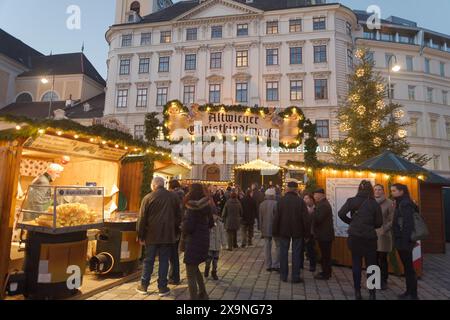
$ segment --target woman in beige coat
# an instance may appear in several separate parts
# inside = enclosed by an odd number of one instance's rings
[[[383,219],[383,223],[382,227],[376,230],[378,238],[377,247],[377,254],[378,264],[381,270],[381,286],[382,290],[386,290],[389,273],[388,268],[388,260],[387,258],[389,254],[393,249],[393,242],[392,229],[394,214],[394,208],[393,203],[390,199],[386,198],[384,187],[381,185],[376,185],[374,188],[375,198],[381,207],[382,211]]]

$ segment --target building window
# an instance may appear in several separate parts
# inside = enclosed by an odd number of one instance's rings
[[[347,35],[352,36],[352,27],[351,23],[347,22],[346,23],[346,31]]]
[[[450,142],[450,122],[446,122],[446,132],[447,140],[449,140]]]
[[[292,47],[294,48],[290,48],[290,64],[302,64],[302,47]]]
[[[183,100],[184,104],[193,104],[195,101],[195,86],[193,85],[187,85],[189,86],[184,86],[184,96]]]
[[[209,89],[209,102],[212,103],[220,103],[221,97],[221,85],[219,84],[210,84]]]
[[[236,86],[236,101],[241,103],[246,102],[248,102],[248,83],[237,83]]]
[[[395,84],[391,84],[390,90],[388,86],[386,89],[386,90],[388,93],[388,98],[393,99],[395,99]]]
[[[271,82],[267,82],[266,85],[266,100],[269,101],[279,101],[279,92],[278,88],[279,86],[279,82],[275,81]]]
[[[426,100],[428,103],[432,103],[433,101],[433,88],[427,88],[427,100]]]
[[[185,70],[195,70],[196,68],[196,54],[187,54],[185,57]]]
[[[144,140],[145,134],[145,125],[135,125],[134,130],[134,138],[137,140]]]
[[[267,49],[266,52],[266,65],[270,66],[271,65],[278,65],[278,49]]]
[[[448,91],[442,91],[442,101],[444,105],[448,105]]]
[[[391,33],[381,33],[380,37],[382,41],[390,42],[394,42],[395,40],[395,34]]]
[[[157,97],[156,106],[161,107],[161,106],[165,106],[167,104],[168,96],[168,88],[166,87],[159,87],[161,88],[157,88]]]
[[[151,58],[140,58],[139,63],[139,72],[140,74],[144,74],[149,73],[150,59]]]
[[[213,39],[222,38],[223,31],[223,27],[221,26],[212,26],[211,31],[211,38]]]
[[[317,133],[317,137],[320,138],[328,138],[330,137],[329,132],[329,120],[318,120],[316,121]]]
[[[399,42],[402,43],[410,44],[414,44],[414,37],[413,37],[409,35],[399,35]]]
[[[434,138],[438,138],[437,125],[438,122],[437,119],[431,119],[430,121],[431,137]]]
[[[300,19],[293,19],[289,20],[289,31],[290,33],[301,32],[302,30],[302,20]]]
[[[322,63],[327,62],[327,47],[326,45],[322,45],[320,46],[314,46],[314,63]]]
[[[236,54],[236,67],[247,67],[248,65],[248,51],[246,50],[242,50],[244,51],[237,51]]]
[[[440,170],[440,155],[434,155],[433,164],[434,166],[434,170]]]
[[[130,47],[132,44],[132,34],[125,34],[127,35],[122,35],[122,47]]]
[[[313,30],[325,30],[326,28],[326,18],[324,17],[314,17],[313,20]]]
[[[303,81],[299,80],[292,80],[294,81],[290,81],[290,100],[293,101],[298,101],[303,99]]]
[[[267,22],[266,23],[266,34],[278,34],[278,21],[269,21]]]
[[[141,36],[141,46],[150,45],[151,45],[151,33],[142,33]]]
[[[424,72],[428,74],[430,74],[430,59],[426,58],[425,59],[425,65]]]
[[[414,86],[408,86],[408,96],[409,100],[413,101],[416,100],[415,95],[416,87]]]
[[[161,31],[160,42],[161,43],[171,43],[172,39],[171,40],[172,36],[171,31]]]
[[[348,49],[347,52],[347,60],[348,66],[351,70],[353,67],[353,51],[350,49]]]
[[[147,107],[148,95],[148,89],[146,88],[138,88],[137,93],[137,100],[136,107],[139,108],[145,108]]]
[[[368,52],[367,53],[367,58],[369,62],[374,63],[375,63],[374,54],[374,52],[370,51]]]
[[[210,68],[213,69],[219,69],[221,68],[222,56],[222,52],[212,52],[210,58]]]
[[[369,31],[365,30],[363,34],[363,38],[365,39],[374,40],[376,39],[376,33],[373,31]]]
[[[16,103],[25,103],[32,102],[33,100],[32,95],[26,92],[22,92],[24,93],[19,94],[16,99]]]
[[[440,62],[440,73],[441,77],[445,77],[446,76],[445,73],[445,64],[444,62]]]
[[[127,108],[128,104],[128,89],[119,89],[117,93],[117,108]]]
[[[418,137],[418,118],[414,118],[410,117],[409,135],[412,137]]]
[[[60,99],[57,93],[53,91],[48,91],[50,92],[46,92],[42,97],[41,101],[43,102],[58,101]]]
[[[130,59],[121,59],[120,62],[119,75],[129,75],[130,73],[130,66],[131,62]]]
[[[413,72],[414,70],[413,57],[411,56],[406,56],[406,63],[407,71],[409,72]]]
[[[169,72],[170,62],[170,57],[160,57],[159,59],[159,63],[158,72]]]
[[[186,30],[186,40],[189,41],[195,41],[197,40],[197,36],[198,30],[197,28],[189,28],[187,29]]]
[[[318,100],[323,100],[328,99],[328,89],[327,82],[329,82],[325,79],[315,79],[315,99]]]
[[[248,36],[248,24],[238,24],[237,27],[237,36]]]
[[[386,68],[391,69],[392,67],[392,62],[394,61],[393,58],[394,55],[391,53],[387,53],[386,52],[385,57]]]

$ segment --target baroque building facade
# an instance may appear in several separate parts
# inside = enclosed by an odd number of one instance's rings
[[[371,32],[366,24],[367,16],[342,5],[321,0],[282,0],[278,1],[252,0],[206,0],[181,1],[173,4],[169,1],[133,1],[117,0],[116,24],[107,31],[106,38],[109,44],[108,71],[105,116],[115,118],[128,126],[137,138],[143,137],[145,113],[152,112],[162,113],[163,107],[168,101],[177,99],[188,105],[194,103],[202,104],[206,103],[273,107],[283,109],[290,106],[300,107],[307,117],[317,124],[319,139],[319,159],[330,160],[328,141],[342,136],[336,123],[336,112],[347,91],[347,75],[352,72],[353,50],[358,45],[370,47],[380,73],[387,70],[383,63],[388,54],[395,54],[401,64],[409,64],[392,77],[395,101],[404,104],[408,120],[420,119],[410,131],[414,151],[441,156],[431,162],[429,168],[450,173],[450,157],[449,134],[445,135],[448,107],[436,100],[449,88],[449,36],[433,34],[434,42],[427,42],[427,32],[415,26],[414,43],[401,43],[405,40],[403,30],[409,28],[402,19],[382,20],[382,30]],[[194,166],[191,178],[208,179],[211,175],[224,181],[230,178],[232,166]],[[303,148],[289,151],[282,150],[279,163],[283,165],[289,160],[303,158]],[[408,88],[415,85],[417,101],[405,98]],[[421,100],[426,98],[428,86],[433,87],[435,100],[427,103]],[[422,71],[426,55],[430,62],[428,74]],[[412,72],[408,70],[410,61],[404,60],[411,55],[415,63]],[[436,127],[426,127],[437,117]],[[444,62],[444,76],[440,73],[442,66],[437,61]],[[427,137],[436,131],[440,138]],[[440,48],[435,48],[438,38]],[[394,33],[391,38],[386,33]]]

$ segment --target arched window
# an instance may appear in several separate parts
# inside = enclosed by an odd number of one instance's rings
[[[141,6],[139,2],[137,1],[133,1],[135,2],[132,2],[130,7],[130,11],[133,11],[136,12],[139,16],[140,12],[140,8]]]
[[[43,102],[48,102],[52,100],[53,101],[59,101],[59,97],[57,93],[53,91],[54,92],[50,91],[44,94],[41,100]]]
[[[209,181],[220,181],[221,177],[220,175],[220,171],[219,167],[215,166],[210,166],[206,168],[205,175],[205,179]]]
[[[26,92],[22,92],[24,93],[19,94],[16,99],[16,103],[25,103],[32,102],[33,100],[32,95]]]

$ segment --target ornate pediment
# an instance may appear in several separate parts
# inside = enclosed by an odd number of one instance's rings
[[[227,0],[206,0],[200,5],[180,16],[177,20],[180,21],[202,19],[242,15],[257,14],[261,14],[262,11],[244,4],[233,1]]]
[[[225,78],[221,75],[215,74],[213,74],[209,76],[206,79],[210,82],[223,82],[223,81]]]
[[[251,78],[252,77],[251,74],[244,72],[239,72],[235,74],[234,73],[233,78],[237,81],[249,81]]]

